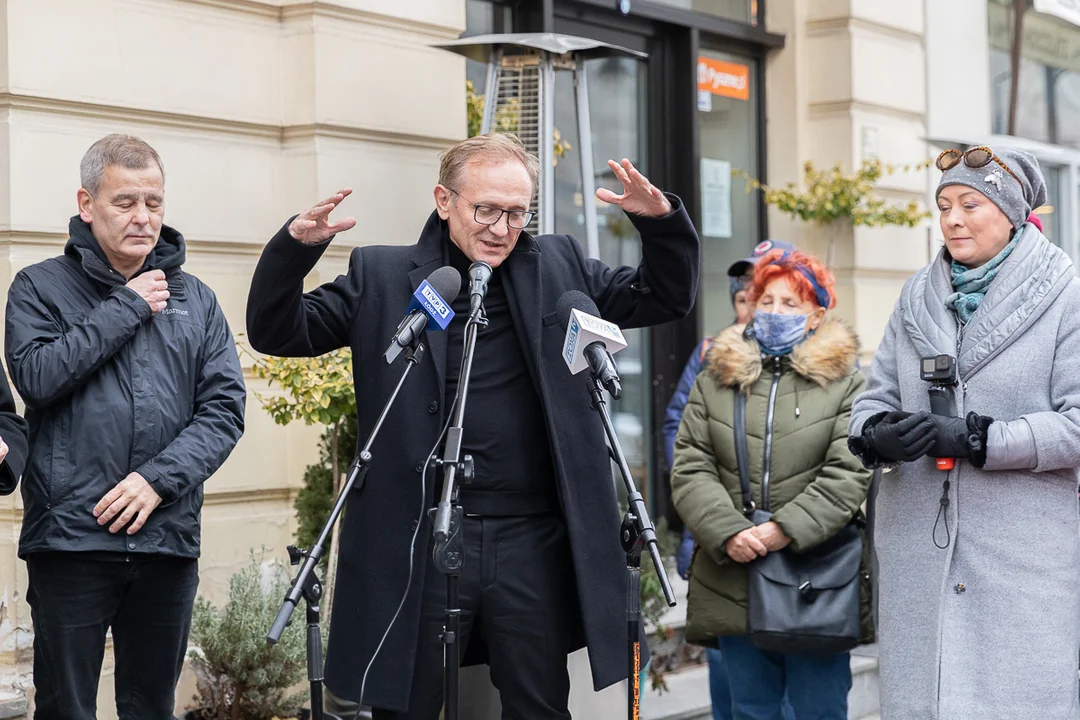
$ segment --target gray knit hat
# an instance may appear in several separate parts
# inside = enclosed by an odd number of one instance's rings
[[[968,165],[965,157],[943,173],[934,198],[939,196],[944,187],[952,185],[964,185],[979,191],[994,203],[1007,217],[1015,229],[1025,223],[1032,210],[1045,204],[1047,198],[1045,181],[1036,158],[1027,152],[1011,147],[993,148],[993,153],[1008,169],[994,160],[981,167],[973,168]],[[938,160],[949,160],[949,155]]]

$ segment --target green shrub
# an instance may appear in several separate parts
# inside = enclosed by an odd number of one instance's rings
[[[306,678],[306,640],[303,603],[297,608],[292,621],[277,644],[271,646],[265,639],[289,587],[290,576],[287,568],[277,561],[264,565],[253,551],[250,563],[230,578],[229,598],[224,608],[216,608],[203,597],[197,598],[192,618],[190,641],[196,648],[189,652],[197,683],[195,716],[201,720],[269,720],[294,716],[306,694],[287,696],[289,689]]]

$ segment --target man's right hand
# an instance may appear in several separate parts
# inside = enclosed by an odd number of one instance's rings
[[[329,213],[348,196],[352,193],[352,188],[344,188],[314,207],[296,216],[288,228],[290,235],[299,242],[310,245],[327,241],[337,233],[346,231],[355,226],[356,220],[352,217],[347,217],[336,223],[330,223],[328,217]]]
[[[160,270],[151,270],[133,277],[126,286],[134,291],[147,302],[154,314],[158,313],[166,307],[169,296],[164,272]]]
[[[895,462],[912,462],[926,455],[938,438],[938,433],[933,420],[927,412],[910,413],[897,411],[886,414],[880,421],[864,432],[865,440],[879,456]]]

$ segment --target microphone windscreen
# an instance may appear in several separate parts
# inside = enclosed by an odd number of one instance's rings
[[[458,297],[462,283],[462,278],[460,272],[455,268],[451,266],[444,266],[435,270],[428,276],[427,281],[432,287],[447,304],[451,303]]]
[[[599,312],[595,303],[590,297],[581,291],[571,290],[561,295],[556,304],[556,315],[563,333],[567,331],[572,310],[576,309],[586,314],[598,317]]]

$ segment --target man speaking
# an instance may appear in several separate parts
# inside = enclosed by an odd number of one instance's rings
[[[584,256],[577,241],[565,235],[533,237],[523,231],[534,215],[528,208],[539,181],[539,162],[511,135],[493,134],[464,140],[443,153],[434,209],[413,246],[366,246],[352,250],[348,273],[305,294],[302,284],[334,235],[356,225],[351,217],[332,222],[328,215],[352,192],[347,188],[287,222],[266,246],[254,276],[247,311],[248,334],[257,351],[284,356],[314,356],[348,345],[353,351],[360,441],[368,435],[402,368],[388,365],[382,355],[418,284],[435,270],[448,264],[463,273],[477,260],[493,267],[484,304],[489,325],[479,332],[465,410],[463,451],[475,459],[475,481],[461,489],[465,559],[458,586],[464,663],[488,661],[508,717],[569,718],[567,653],[587,644],[597,690],[626,678],[626,559],[619,543],[620,518],[603,431],[581,378],[572,378],[560,355],[564,337],[555,308],[561,294],[575,289],[593,298],[603,318],[624,327],[651,326],[685,317],[695,300],[699,267],[699,239],[679,199],[654,187],[626,160],[608,163],[624,187],[622,195],[600,188],[597,197],[624,210],[642,237],[641,265],[613,269]],[[429,352],[407,382],[375,444],[366,485],[345,510],[324,683],[335,695],[373,707],[375,720],[436,720],[442,705],[442,631],[447,583],[431,561],[431,526],[425,510],[435,506],[436,472],[424,469],[455,396],[470,300],[467,286],[457,298],[447,298],[457,314],[446,332],[428,333]],[[411,577],[412,583],[399,616],[384,640]]]

